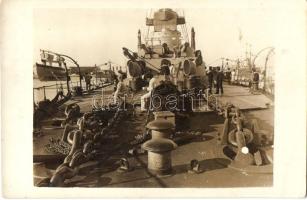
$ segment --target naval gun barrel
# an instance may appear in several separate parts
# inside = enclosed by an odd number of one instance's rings
[[[125,47],[122,47],[124,56],[128,58],[129,59],[134,62],[141,61],[145,63],[145,66],[143,67],[147,67],[146,65],[148,64],[150,67],[150,69],[155,71],[159,73],[160,71],[160,69],[156,67],[144,59],[138,56],[137,53],[134,52]]]
[[[135,61],[136,60],[138,56],[137,57],[136,53],[133,52],[127,48],[123,47],[122,50],[123,48],[123,52],[124,56],[133,61]]]

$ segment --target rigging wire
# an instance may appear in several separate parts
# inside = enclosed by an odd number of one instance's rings
[[[189,42],[189,36],[187,28],[186,24],[187,26],[187,22],[183,25],[185,29],[187,42]],[[185,19],[185,14],[183,9],[182,13],[183,11],[183,16]]]
[[[148,25],[147,29],[147,33],[145,39],[145,40],[149,38],[150,25],[149,27]],[[147,18],[150,18],[152,14],[152,9],[150,9],[149,14]]]
[[[185,32],[185,36],[186,42],[189,42],[189,39],[186,27],[186,25],[183,25],[184,30]]]
[[[187,34],[185,29],[184,26],[184,25],[179,26],[181,27],[181,31],[183,34],[183,35],[185,42],[188,42]]]

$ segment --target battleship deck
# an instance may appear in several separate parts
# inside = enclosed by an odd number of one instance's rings
[[[121,154],[116,154],[112,155],[109,160],[99,165],[87,174],[79,175],[73,178],[67,182],[67,186],[88,187],[248,187],[257,186],[264,187],[273,185],[272,164],[265,166],[260,166],[258,171],[241,171],[235,168],[231,167],[229,158],[224,155],[221,148],[217,143],[217,135],[221,130],[223,126],[223,118],[217,115],[213,112],[206,112],[202,113],[196,113],[190,117],[186,122],[189,127],[186,131],[201,133],[189,140],[178,142],[178,148],[172,151],[172,157],[173,175],[163,178],[155,176],[147,170],[147,157],[146,153],[141,152],[136,156],[130,155],[128,159],[130,164],[134,169],[129,172],[121,173],[116,170],[116,163]],[[273,118],[273,107],[267,109],[267,104],[272,104],[271,100],[262,94],[256,95],[251,95],[246,87],[224,85],[224,96],[218,96],[218,101],[224,104],[230,102],[237,106],[245,110],[244,115],[257,119],[262,129],[266,130],[269,135],[273,135],[273,129],[274,125]],[[118,129],[120,139],[124,142],[145,131],[145,118],[146,114],[141,112],[138,109],[134,116],[123,121]],[[34,138],[34,156],[55,156],[45,152],[43,147],[48,143],[50,137],[60,138],[64,129],[49,129],[43,126],[43,135],[38,138]],[[96,90],[92,94],[82,97],[74,98],[66,103],[67,104],[74,102],[79,104],[82,112],[90,111],[92,107],[92,96],[100,94],[101,90]],[[34,166],[38,169],[36,173],[35,177],[41,177],[45,174],[50,174],[55,170],[55,166],[39,163]],[[199,174],[189,174],[187,168],[192,159],[197,159],[200,163],[200,167],[203,172]],[[108,86],[105,90],[110,92],[113,88]]]
[[[252,94],[248,91],[251,90],[247,87],[240,87],[232,85],[224,85],[225,94],[221,96],[217,96],[220,103],[225,104],[229,102],[237,106],[242,110],[264,109],[269,105],[273,104],[272,100],[261,93],[256,94]]]

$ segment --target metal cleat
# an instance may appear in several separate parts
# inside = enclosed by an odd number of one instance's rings
[[[194,174],[198,174],[204,171],[202,170],[200,170],[200,165],[198,160],[194,159],[190,161],[190,164],[188,169],[188,173]]]
[[[117,172],[123,173],[126,172],[132,171],[133,169],[130,165],[127,159],[125,158],[121,158],[119,162],[120,165],[118,169],[117,168]]]

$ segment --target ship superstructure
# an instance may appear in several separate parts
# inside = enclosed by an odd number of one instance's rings
[[[146,22],[147,30],[145,30],[146,33],[144,38],[142,38],[141,30],[138,31],[138,42],[137,46],[138,48],[137,53],[133,53],[133,52],[125,48],[124,53],[126,56],[125,51],[130,52],[133,57],[129,56],[129,59],[133,61],[137,60],[139,61],[143,61],[145,68],[157,73],[160,69],[162,59],[167,60],[177,68],[180,62],[186,59],[194,60],[196,58],[195,41],[195,32],[193,27],[191,30],[191,38],[188,37],[185,18],[184,16],[179,16],[177,12],[167,8],[165,9],[160,9],[155,12],[151,15],[146,18]],[[137,70],[135,64],[128,63],[128,71],[133,72]],[[129,73],[134,77],[135,77],[135,73]]]

